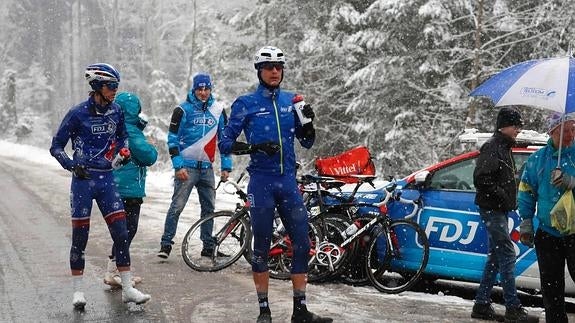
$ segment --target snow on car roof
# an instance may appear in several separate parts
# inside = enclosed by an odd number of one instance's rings
[[[548,134],[540,133],[536,131],[532,130],[522,130],[516,138],[517,146],[542,146],[546,144],[549,137]],[[464,133],[458,136],[458,138],[461,143],[475,143],[477,148],[481,147],[482,144],[494,134],[492,133],[480,133],[477,129],[473,128],[464,129]]]

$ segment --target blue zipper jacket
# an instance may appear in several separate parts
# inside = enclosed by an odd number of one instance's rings
[[[156,162],[158,154],[156,148],[147,141],[142,131],[144,126],[138,127],[139,121],[139,115],[141,111],[141,105],[138,97],[129,93],[119,93],[116,97],[115,101],[121,108],[124,114],[128,138],[128,142],[131,155],[130,161],[125,165],[114,171],[114,179],[117,186],[118,192],[122,198],[141,198],[145,197],[145,183],[147,172],[147,166],[151,166]]]
[[[550,138],[547,145],[532,154],[528,159],[520,182],[518,196],[518,210],[522,219],[530,219],[536,216],[539,221],[539,227],[546,232],[557,237],[561,236],[560,232],[551,226],[550,212],[564,192],[550,183],[551,175],[552,170],[557,167],[558,150],[553,147],[552,141]],[[561,150],[561,170],[565,173],[575,177],[575,144]]]
[[[278,88],[271,91],[264,86],[260,84],[255,92],[238,97],[232,105],[230,119],[223,132],[223,136],[219,143],[220,152],[231,153],[233,144],[243,130],[248,144],[256,144],[268,142],[274,142],[281,146],[280,151],[272,156],[259,152],[252,153],[248,169],[249,173],[282,174],[295,174],[295,167],[296,159],[294,145],[295,137],[299,140],[301,145],[305,148],[311,148],[315,138],[304,138],[302,131],[302,126],[298,118],[296,117],[292,100],[295,94]]]
[[[211,94],[206,104],[197,99],[192,91],[190,91],[185,102],[175,108],[172,117],[168,134],[168,147],[172,159],[173,168],[177,170],[183,167],[189,167],[196,168],[199,163],[211,167],[211,163],[215,160],[215,152],[217,145],[217,140],[221,140],[223,130],[226,123],[226,116],[223,106],[217,102]],[[229,153],[222,153],[220,150],[221,170],[232,171],[232,160]]]
[[[70,109],[62,121],[52,141],[50,152],[66,170],[70,170],[77,164],[84,165],[90,169],[105,170],[112,170],[111,163],[117,152],[126,145],[127,133],[123,114],[119,106],[113,102],[104,107],[98,106],[92,96],[88,100]],[[64,149],[69,139],[72,143],[73,155],[72,159],[67,155]]]

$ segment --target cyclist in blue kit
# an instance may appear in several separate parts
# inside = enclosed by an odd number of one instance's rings
[[[103,63],[88,65],[85,71],[85,77],[92,89],[88,100],[73,107],[68,111],[52,140],[50,151],[64,169],[71,171],[73,175],[71,185],[72,246],[70,252],[70,264],[74,286],[73,304],[76,309],[84,309],[86,303],[82,278],[85,266],[84,254],[89,234],[92,200],[95,200],[105,220],[114,243],[115,257],[122,284],[122,302],[146,303],[151,295],[144,294],[132,286],[128,237],[124,207],[120,196],[117,192],[112,170],[112,162],[120,150],[127,147],[127,134],[123,114],[117,104],[113,102],[120,80],[119,72],[111,65]],[[64,150],[69,140],[72,144],[73,154],[72,160]]]
[[[268,301],[269,273],[267,264],[273,225],[274,214],[276,208],[293,242],[293,261],[291,271],[294,304],[291,322],[332,322],[331,318],[320,317],[308,311],[306,305],[307,264],[310,246],[308,234],[308,222],[307,213],[296,183],[296,162],[294,144],[296,137],[304,148],[311,148],[315,139],[315,130],[311,121],[303,126],[296,116],[292,100],[296,94],[279,89],[284,75],[285,55],[277,47],[267,46],[262,48],[256,53],[254,63],[260,83],[255,92],[238,97],[232,105],[230,118],[219,144],[220,153],[250,154],[250,162],[247,168],[250,175],[248,190],[251,206],[250,211],[254,242],[254,253],[252,269],[260,310],[257,322],[271,322],[271,313]],[[315,115],[310,105],[306,105],[302,111],[304,116],[313,120]],[[235,141],[243,130],[247,143]]]

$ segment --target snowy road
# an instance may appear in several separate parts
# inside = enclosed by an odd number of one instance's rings
[[[86,254],[87,265],[86,276],[89,287],[86,293],[88,303],[85,313],[74,313],[71,304],[71,283],[69,278],[68,255],[70,240],[69,209],[69,173],[61,169],[45,150],[14,145],[0,141],[0,321],[5,322],[197,322],[254,322],[258,312],[248,264],[242,259],[232,267],[218,273],[198,273],[189,269],[179,255],[179,242],[167,262],[162,262],[156,256],[163,225],[163,220],[171,197],[170,174],[154,173],[149,177],[148,194],[143,207],[139,230],[131,249],[133,270],[145,280],[139,287],[152,296],[152,300],[144,306],[127,307],[122,303],[119,290],[111,290],[101,282],[111,241],[103,220],[95,206],[92,215],[90,238]],[[397,295],[382,294],[370,287],[354,287],[341,284],[324,284],[308,286],[308,302],[310,310],[334,317],[336,322],[480,322],[469,318],[472,301],[456,296],[445,296],[444,288],[470,294],[464,287],[435,285],[429,288],[434,293],[408,292]],[[289,282],[271,280],[270,299],[274,322],[288,322],[291,312],[291,287]],[[198,217],[197,196],[194,192],[181,218],[176,241],[181,241],[185,231]],[[230,209],[234,200],[221,193],[218,198],[218,209]],[[532,306],[529,311],[543,318],[542,308]],[[496,305],[499,312],[505,309],[500,305]]]

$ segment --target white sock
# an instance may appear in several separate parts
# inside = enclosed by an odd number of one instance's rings
[[[122,271],[119,273],[121,278],[122,286],[123,289],[127,289],[132,288],[132,276],[131,271]]]
[[[83,275],[74,275],[73,278],[73,288],[75,292],[78,291],[83,291],[84,289],[83,279]]]

